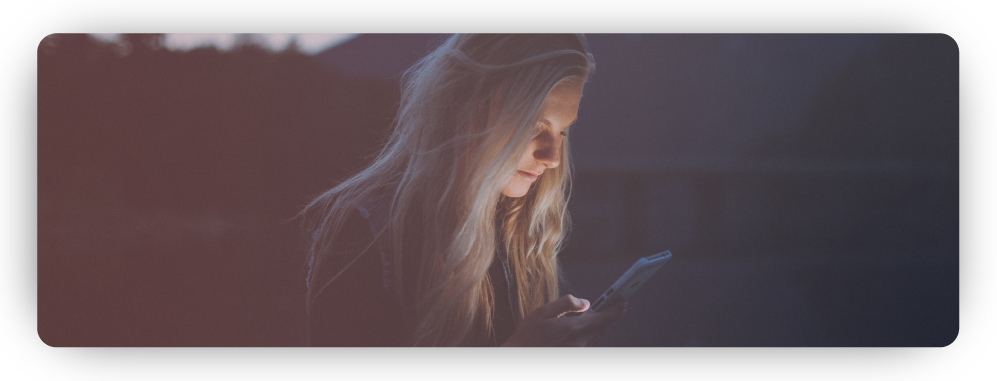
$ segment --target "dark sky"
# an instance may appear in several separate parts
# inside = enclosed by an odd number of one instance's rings
[[[853,58],[867,53],[886,37],[874,35],[777,35],[589,34],[588,41],[596,62],[596,69],[587,86],[571,141],[575,161],[581,168],[596,163],[613,166],[634,162],[652,165],[684,161],[704,162],[738,158],[743,151],[768,138],[797,127],[814,94],[827,79]],[[408,34],[404,35],[363,35],[318,55],[318,59],[349,75],[396,79],[405,68],[423,56],[445,36]]]
[[[729,158],[738,156],[744,149],[766,138],[797,126],[814,93],[827,77],[853,57],[874,45],[881,37],[846,35],[589,35],[590,47],[596,59],[596,69],[587,88],[572,142],[576,159],[583,162],[607,156],[649,159],[708,158]]]

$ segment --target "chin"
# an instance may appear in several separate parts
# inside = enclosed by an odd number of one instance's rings
[[[516,198],[523,197],[528,193],[530,186],[529,184],[510,184],[502,189],[501,193],[507,197]]]
[[[525,196],[527,192],[526,191],[518,192],[512,192],[504,191],[501,193],[508,197],[513,198],[519,198]]]

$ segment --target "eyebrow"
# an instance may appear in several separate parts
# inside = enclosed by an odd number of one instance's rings
[[[547,124],[547,125],[552,126],[552,123],[548,120],[544,118],[541,118],[541,122]],[[577,121],[578,120],[577,118],[568,123],[566,127],[566,128],[569,127],[573,126]]]

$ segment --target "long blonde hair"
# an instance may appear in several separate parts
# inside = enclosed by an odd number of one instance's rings
[[[594,65],[582,35],[454,35],[405,73],[400,106],[389,141],[371,165],[313,200],[302,212],[312,240],[307,252],[311,275],[320,267],[332,277],[321,281],[309,280],[307,305],[362,253],[344,253],[333,249],[346,216],[376,195],[384,195],[387,206],[387,226],[375,235],[391,258],[395,285],[412,284],[414,298],[402,298],[413,325],[412,345],[454,345],[476,343],[488,337],[494,305],[488,270],[499,247],[506,251],[518,290],[519,319],[558,296],[558,268],[556,258],[570,223],[566,208],[571,174],[567,142],[561,148],[560,166],[546,170],[523,198],[509,198],[500,193],[537,130],[540,108],[553,87],[566,80],[585,81]],[[403,275],[416,277],[403,282]]]

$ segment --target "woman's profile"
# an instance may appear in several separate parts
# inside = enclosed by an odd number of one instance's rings
[[[567,199],[571,179],[567,139],[569,128],[575,121],[584,83],[594,66],[582,35],[454,35],[405,73],[400,106],[386,145],[369,166],[316,198],[302,212],[311,241],[308,248],[307,301],[310,346],[443,346],[462,345],[553,346],[590,344],[607,326],[623,314],[623,305],[583,314],[564,314],[587,310],[589,302],[559,293],[557,256],[568,228]]]

